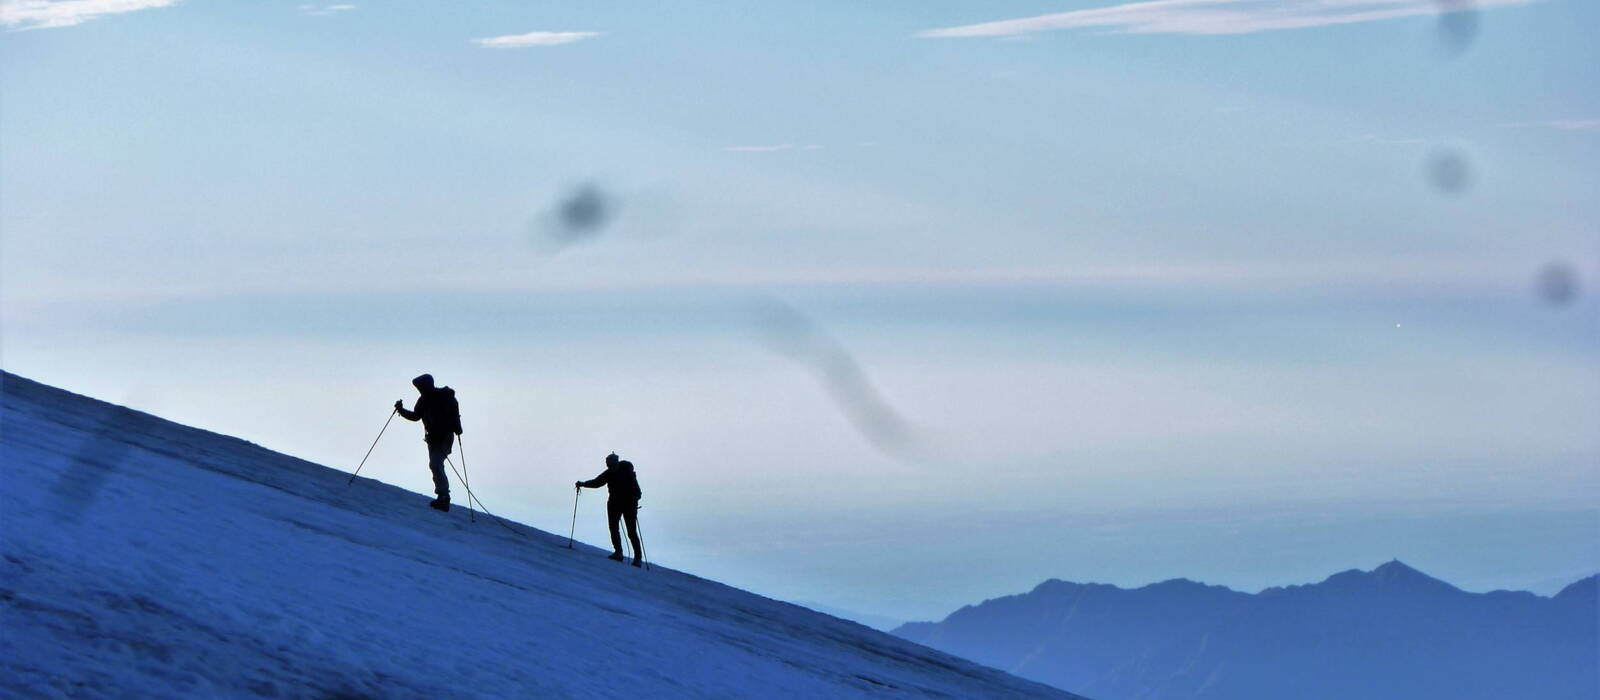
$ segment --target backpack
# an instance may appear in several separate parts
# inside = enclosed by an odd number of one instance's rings
[[[636,471],[631,470],[626,473],[626,484],[618,484],[624,486],[623,493],[624,497],[631,495],[631,500],[636,501],[642,499],[642,490],[639,485]]]
[[[449,386],[439,388],[437,395],[439,399],[441,413],[449,417],[451,432],[460,432],[461,425],[460,421],[459,406],[454,390]]]

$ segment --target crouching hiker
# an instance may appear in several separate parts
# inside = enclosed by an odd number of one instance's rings
[[[420,395],[411,411],[404,408],[402,401],[396,400],[394,407],[400,416],[410,421],[422,421],[425,431],[425,441],[428,450],[429,465],[437,498],[429,503],[429,507],[448,512],[450,505],[449,483],[445,473],[445,460],[451,454],[454,438],[462,433],[458,403],[453,390],[449,387],[435,387],[433,377],[429,374],[422,374],[411,381]]]
[[[608,558],[617,561],[624,561],[619,530],[619,519],[626,522],[628,536],[634,553],[632,566],[640,567],[642,553],[637,525],[638,505],[642,495],[632,463],[621,459],[614,453],[606,457],[606,469],[594,479],[576,482],[576,488],[598,488],[606,485],[609,494],[607,508],[610,536],[614,551]]]

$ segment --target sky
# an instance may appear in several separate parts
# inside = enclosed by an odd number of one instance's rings
[[[1600,568],[1600,199],[1600,46],[1591,39],[1600,6],[1579,0],[1223,0],[863,3],[321,3],[188,0],[0,0],[0,367],[25,376],[350,471],[421,371],[458,390],[472,488],[495,513],[559,532],[572,518],[571,481],[594,476],[613,449],[638,464],[648,549],[659,562],[765,594],[902,619],[927,619],[1052,578],[1137,585],[1181,576],[1252,591],[1397,559],[1469,589],[1554,590]],[[419,427],[395,421],[361,473],[420,492],[431,490]],[[578,537],[603,543],[603,495],[580,497]]]

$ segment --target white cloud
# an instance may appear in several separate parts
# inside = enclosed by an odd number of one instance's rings
[[[975,24],[925,30],[914,35],[920,38],[1013,38],[1047,31],[1096,28],[1125,33],[1211,35],[1252,33],[1356,23],[1439,13],[1446,10],[1467,10],[1497,6],[1528,4],[1539,0],[1449,0],[1445,2],[1438,0],[1149,0],[1111,6]]]
[[[1600,131],[1600,119],[1578,119],[1574,120],[1552,120],[1529,122],[1521,122],[1502,125],[1509,128],[1546,128],[1567,131]]]
[[[327,16],[346,11],[356,9],[357,6],[353,4],[333,4],[321,6],[314,4],[302,4],[297,7],[304,14],[310,16]]]
[[[578,31],[537,31],[524,34],[471,39],[471,42],[481,47],[502,49],[560,45],[572,43],[600,36],[600,32]]]
[[[0,0],[0,25],[12,30],[25,30],[73,26],[101,16],[169,6],[175,4],[179,0]]]

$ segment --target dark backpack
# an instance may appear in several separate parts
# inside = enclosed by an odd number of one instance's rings
[[[438,412],[448,418],[448,428],[452,434],[460,431],[461,425],[460,420],[459,405],[454,390],[449,386],[439,388],[437,395],[439,404]]]
[[[619,495],[634,501],[642,500],[642,490],[638,482],[636,470],[624,473],[625,479],[618,479]]]

